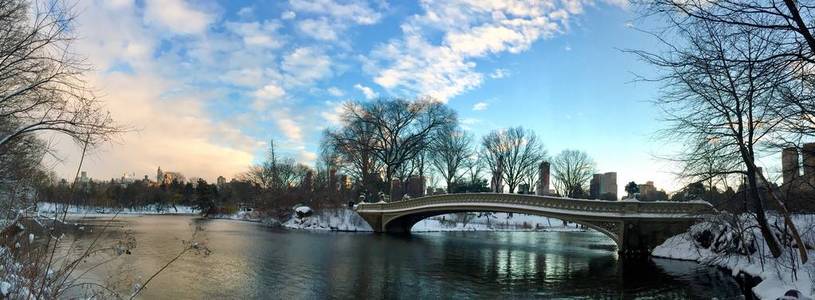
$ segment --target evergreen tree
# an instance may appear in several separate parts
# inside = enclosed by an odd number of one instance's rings
[[[640,192],[639,189],[638,185],[633,181],[631,181],[625,186],[625,190],[628,194],[628,198],[630,199],[633,198]]]

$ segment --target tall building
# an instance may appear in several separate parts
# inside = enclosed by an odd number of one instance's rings
[[[536,195],[548,195],[550,188],[550,162],[543,161],[539,166],[539,178],[538,183],[536,189]]]
[[[654,181],[648,181],[644,184],[639,184],[638,187],[640,196],[641,194],[641,199],[645,199],[652,200],[655,198],[654,196],[657,191],[653,182]]]
[[[300,187],[304,190],[309,191],[313,191],[314,189],[314,172],[310,170],[308,170],[302,179],[300,185]]]
[[[216,185],[219,190],[224,188],[224,187],[226,184],[226,178],[222,176],[218,176],[216,180]]]
[[[87,183],[91,180],[90,179],[87,175],[87,172],[85,171],[81,171],[81,174],[78,180],[81,183]]]
[[[336,187],[338,186],[339,189],[343,191],[347,191],[352,189],[352,185],[353,183],[350,176],[346,175],[341,175],[339,178],[338,185],[333,185],[332,186],[332,190],[336,190]],[[336,178],[336,174],[335,176],[334,174],[332,178]]]
[[[424,176],[413,175],[408,178],[405,184],[404,190],[406,194],[413,198],[425,196],[424,195],[426,187],[426,181]]]
[[[593,174],[592,178],[590,182],[589,194],[591,199],[598,199],[600,194],[600,185],[602,174]]]
[[[807,181],[812,182],[815,177],[815,143],[807,143],[802,146],[803,170],[803,174]]]
[[[181,183],[185,183],[186,179],[181,173],[177,172],[164,172],[159,166],[158,168],[156,178],[157,184],[169,184],[175,181]],[[191,183],[196,184],[196,182],[194,181]]]
[[[390,184],[390,194],[389,196],[392,202],[393,201],[401,200],[404,194],[403,193],[403,186],[401,180],[397,178],[393,178]]]
[[[503,159],[499,157],[496,170],[492,174],[491,182],[490,187],[492,192],[497,193],[502,193],[503,191],[502,177],[503,173]]]
[[[601,182],[601,186],[600,193],[601,197],[608,194],[612,194],[615,201],[617,198],[617,172],[608,172],[603,174],[603,179]]]
[[[617,172],[608,172],[601,174],[594,174],[590,182],[590,198],[594,199],[613,200],[617,200]]]
[[[783,183],[790,183],[798,179],[800,175],[800,171],[799,156],[798,149],[794,147],[782,149],[782,171]]]

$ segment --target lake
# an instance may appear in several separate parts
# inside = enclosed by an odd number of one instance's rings
[[[84,280],[103,282],[128,296],[135,282],[143,282],[182,250],[182,241],[189,240],[196,226],[204,229],[196,235],[212,251],[209,255],[188,253],[155,278],[139,297],[145,299],[336,299],[499,298],[627,299],[640,298],[660,299],[739,298],[742,292],[731,276],[717,269],[690,262],[650,258],[628,260],[618,257],[614,242],[598,232],[469,232],[415,233],[406,237],[367,233],[317,232],[294,231],[237,221],[203,219],[191,216],[120,216],[110,223],[98,245],[109,245],[128,235],[134,237],[137,244],[130,255],[123,255],[92,270]],[[84,218],[76,221],[86,225],[83,231],[71,233],[78,242],[69,250],[65,242],[62,250],[77,253],[85,249],[110,218]]]

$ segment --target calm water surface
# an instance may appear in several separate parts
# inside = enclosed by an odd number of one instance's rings
[[[212,253],[206,256],[192,254],[182,257],[152,281],[142,295],[143,299],[337,299],[500,298],[628,299],[632,298],[665,299],[727,299],[740,297],[739,287],[729,276],[715,269],[688,262],[657,259],[623,260],[617,257],[613,241],[596,232],[492,232],[424,233],[401,237],[366,233],[317,233],[274,229],[255,224],[224,220],[206,220],[185,216],[118,217],[112,228],[125,228],[138,240],[132,255],[125,255],[92,271],[90,280],[104,281],[128,295],[134,281],[143,281],[179,252],[185,239],[189,239],[195,225],[203,227],[198,240],[205,240]],[[80,247],[71,251],[81,251],[96,234],[88,234],[108,219],[81,219],[88,225],[82,233],[77,233]],[[121,230],[116,229],[114,234],[104,236],[102,243],[108,244],[122,237]]]

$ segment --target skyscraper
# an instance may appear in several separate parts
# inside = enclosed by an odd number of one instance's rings
[[[539,164],[539,177],[538,184],[536,188],[536,195],[548,195],[550,187],[550,166],[549,162],[544,161]]]
[[[798,148],[793,147],[783,149],[782,154],[782,165],[783,183],[790,183],[796,180],[800,176],[800,172],[799,157]]]
[[[601,174],[594,174],[590,182],[590,198],[594,199],[615,200],[617,199],[617,176],[616,172],[608,172]]]
[[[804,176],[807,181],[812,181],[815,176],[815,143],[807,143],[802,146],[803,166],[803,170]]]

